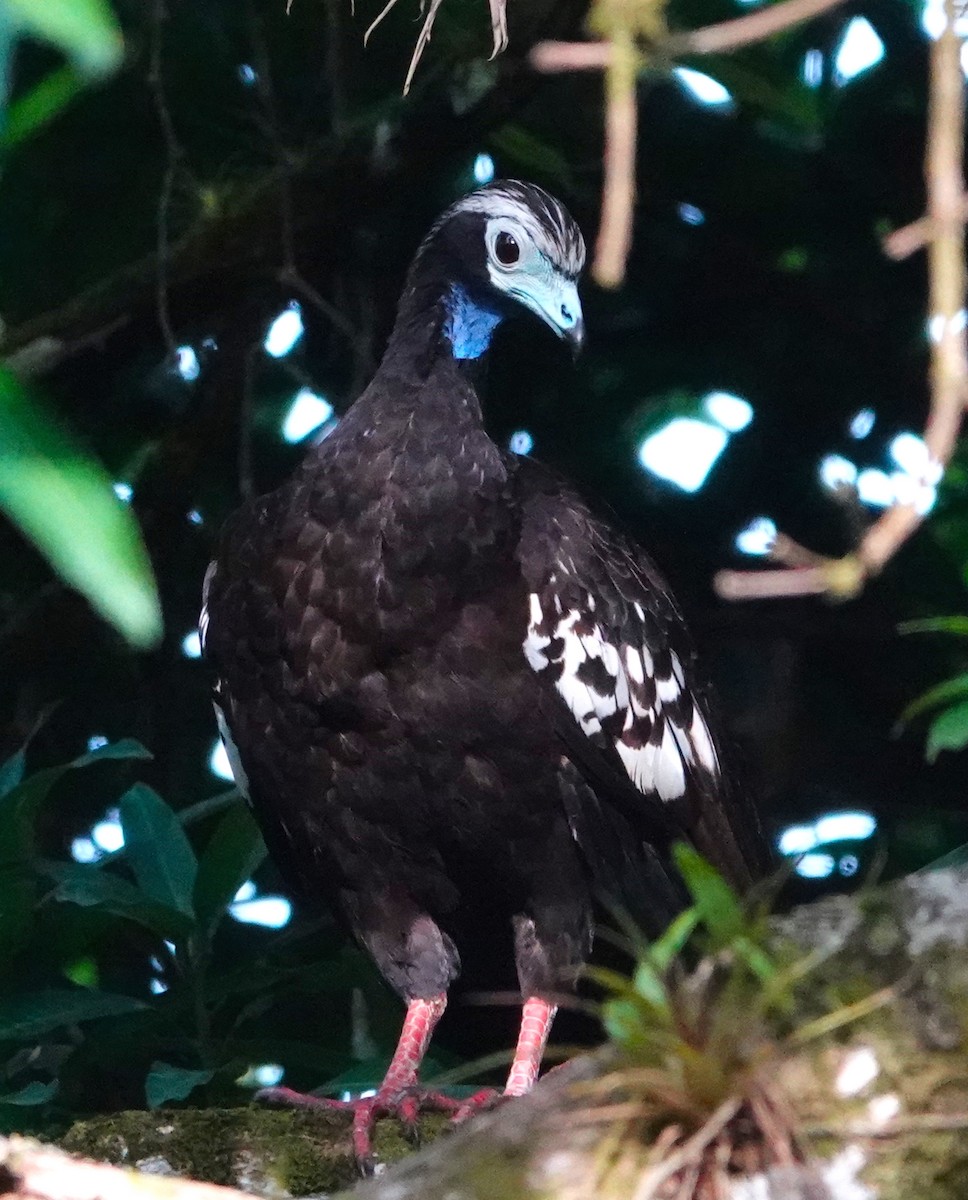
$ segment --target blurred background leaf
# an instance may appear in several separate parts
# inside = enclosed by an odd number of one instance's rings
[[[60,576],[79,591],[137,647],[156,645],[161,635],[161,612],[149,563],[134,516],[114,492],[105,470],[80,449],[9,372],[0,369],[0,505],[46,556]]]

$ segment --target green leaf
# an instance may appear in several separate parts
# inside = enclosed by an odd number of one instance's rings
[[[650,959],[659,972],[665,972],[674,958],[681,953],[700,921],[700,913],[696,907],[691,907],[678,915],[671,923],[659,939],[650,946],[649,955]]]
[[[64,862],[42,861],[37,864],[41,874],[57,883],[52,895],[54,900],[100,909],[111,914],[130,919],[169,940],[176,940],[191,931],[192,923],[189,917],[173,908],[156,902],[128,881],[97,867]]]
[[[647,960],[643,960],[638,963],[633,976],[633,987],[638,994],[653,1007],[664,1011],[668,1010],[668,997],[664,983],[656,967]]]
[[[185,1099],[197,1087],[210,1081],[214,1075],[214,1070],[193,1070],[180,1068],[161,1061],[154,1061],[151,1066],[145,1085],[146,1100],[149,1108],[156,1108],[170,1101],[179,1101]]]
[[[947,709],[934,719],[928,731],[925,752],[926,761],[933,764],[943,750],[962,750],[968,742],[968,701]]]
[[[673,856],[692,897],[700,918],[713,940],[715,949],[725,947],[744,930],[745,915],[739,900],[720,874],[692,847],[684,843],[677,843],[673,848]]]
[[[63,580],[79,590],[102,616],[115,625],[134,646],[149,647],[158,643],[162,628],[159,602],[148,558],[133,514],[113,493],[110,480],[103,468],[74,443],[9,371],[0,368],[0,507],[40,549]]]
[[[902,634],[917,633],[939,633],[960,636],[968,636],[968,616],[959,615],[954,616],[930,618],[905,621],[898,624],[898,632]]]
[[[25,773],[26,757],[26,748],[22,747],[6,760],[0,767],[0,800],[22,782]]]
[[[182,826],[173,810],[147,785],[139,783],[128,790],[119,802],[120,819],[124,835],[126,856],[141,889],[152,900],[194,919],[193,895],[198,869],[197,859]]]
[[[83,89],[83,80],[71,66],[66,66],[51,73],[8,106],[5,124],[0,132],[0,147],[10,150],[25,141],[59,114]]]
[[[31,1106],[37,1106],[48,1102],[56,1093],[58,1089],[58,1080],[53,1080],[46,1083],[35,1081],[27,1084],[17,1092],[0,1095],[0,1105]]]
[[[604,1028],[611,1039],[621,1045],[632,1046],[642,1043],[646,1037],[640,1010],[632,1001],[620,999],[609,1000],[604,1006],[602,1018]]]
[[[33,855],[33,824],[38,810],[56,783],[69,771],[107,761],[151,758],[150,753],[134,739],[123,739],[81,756],[71,762],[39,771],[34,773],[0,797],[0,866],[18,863]]]
[[[747,936],[739,936],[733,942],[733,947],[737,956],[762,983],[768,984],[778,976],[778,967],[768,953]]]
[[[47,989],[42,991],[26,992],[0,1000],[0,1040],[22,1040],[40,1037],[62,1026],[139,1011],[149,1007],[146,1003],[127,996],[88,990]]]
[[[904,726],[923,713],[941,705],[968,695],[968,673],[962,673],[934,686],[913,701],[903,710],[898,719],[898,726]]]
[[[207,934],[211,934],[241,886],[249,879],[265,859],[267,851],[260,830],[245,805],[236,805],[229,810],[218,824],[201,858],[194,890],[194,908],[200,925]]]
[[[22,32],[55,45],[71,60],[82,74],[94,77],[108,74],[118,66],[123,54],[123,40],[117,21],[106,0],[0,0],[0,11]]]

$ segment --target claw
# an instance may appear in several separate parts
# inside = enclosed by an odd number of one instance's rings
[[[364,1176],[373,1175],[377,1161],[373,1145],[373,1134],[377,1120],[382,1117],[396,1118],[401,1124],[408,1139],[416,1143],[420,1140],[419,1117],[421,1112],[440,1112],[450,1114],[455,1121],[461,1121],[482,1106],[478,1097],[490,1099],[493,1090],[487,1089],[464,1101],[454,1099],[441,1092],[415,1086],[402,1091],[378,1091],[376,1095],[349,1101],[344,1101],[300,1093],[284,1087],[264,1088],[256,1094],[256,1099],[268,1103],[300,1108],[352,1114],[352,1140],[357,1165]]]

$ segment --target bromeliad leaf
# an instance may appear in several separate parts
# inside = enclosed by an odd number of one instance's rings
[[[105,471],[64,433],[9,371],[0,368],[0,507],[40,549],[60,577],[80,591],[100,614],[116,626],[132,644],[145,648],[156,644],[162,632],[160,606],[148,558],[132,511],[117,500]],[[49,4],[23,0],[33,10],[43,12]]]
[[[195,1088],[209,1082],[214,1076],[214,1070],[198,1070],[186,1069],[156,1060],[151,1066],[145,1085],[146,1100],[149,1108],[157,1108],[170,1101],[178,1101],[187,1098]]]
[[[673,960],[681,954],[700,921],[700,912],[695,906],[685,910],[674,919],[660,938],[651,945],[648,957],[659,972],[665,972]]]
[[[126,855],[140,888],[152,900],[194,919],[193,895],[198,871],[197,859],[182,826],[173,810],[147,785],[139,783],[128,790],[119,802],[120,819],[124,835]]]
[[[223,817],[212,836],[200,861],[194,892],[194,906],[200,926],[210,935],[241,886],[249,879],[265,858],[267,851],[259,828],[245,806],[235,805]]]
[[[968,743],[968,701],[947,709],[934,719],[928,732],[925,750],[925,757],[929,763],[934,763],[943,750],[962,750]]]
[[[673,848],[674,858],[693,900],[700,919],[711,936],[714,950],[728,946],[743,930],[746,918],[743,908],[736,895],[717,871],[690,846],[678,842]]]
[[[90,990],[47,989],[33,992],[25,992],[0,1000],[0,1040],[20,1040],[39,1037],[65,1025],[71,1025],[101,1018],[133,1013],[148,1008],[144,1002],[127,996]]]

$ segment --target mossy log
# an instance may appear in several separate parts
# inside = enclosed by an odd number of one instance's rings
[[[629,1104],[611,1104],[616,1120],[608,1120],[594,1084],[627,1064],[613,1047],[577,1060],[540,1084],[532,1096],[508,1104],[441,1138],[441,1118],[426,1118],[421,1132],[436,1143],[413,1155],[391,1121],[380,1122],[377,1144],[382,1161],[406,1158],[355,1191],[358,1200],[653,1200],[709,1195],[728,1200],[960,1200],[968,1191],[968,867],[923,873],[885,888],[804,906],[773,922],[773,939],[816,959],[799,998],[809,997],[810,1035],[764,1047],[759,1066],[789,1118],[784,1152],[724,1160],[715,1191],[703,1191],[692,1149],[709,1147],[711,1136],[742,1115],[725,1105],[686,1147],[674,1134],[636,1120]],[[323,1194],[352,1184],[354,1173],[346,1122],[339,1117],[252,1109],[125,1114],[77,1124],[61,1143],[73,1152],[158,1172],[182,1173],[275,1198]]]

